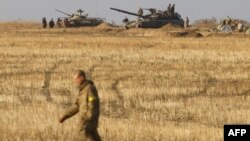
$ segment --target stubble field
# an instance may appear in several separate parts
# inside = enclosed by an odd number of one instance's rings
[[[103,141],[223,141],[223,125],[235,123],[243,124],[250,122],[250,38],[229,36],[224,37],[216,36],[200,38],[186,37],[169,37],[167,31],[151,30],[130,30],[102,28],[60,29],[41,29],[35,26],[29,29],[27,25],[13,24],[0,24],[0,113],[0,141],[70,141],[77,121],[77,116],[67,121],[62,125],[58,121],[63,112],[74,100],[77,95],[77,91],[72,82],[72,73],[77,69],[84,69],[87,73],[89,78],[93,80],[98,88],[101,101],[101,114],[99,128]]]

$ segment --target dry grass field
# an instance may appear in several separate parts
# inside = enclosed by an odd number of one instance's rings
[[[41,29],[35,24],[0,23],[0,108],[0,141],[70,141],[77,121],[77,116],[67,121],[63,125],[58,122],[60,116],[67,107],[73,102],[77,92],[72,81],[72,72],[77,69],[84,69],[88,73],[88,77],[95,81],[101,100],[101,113],[99,131],[104,141],[223,141],[223,125],[235,123],[243,124],[250,122],[250,37],[244,36],[240,37],[230,36],[214,36],[201,38],[187,37],[171,37],[164,29],[154,30],[130,30],[103,28],[105,27],[72,29]]]

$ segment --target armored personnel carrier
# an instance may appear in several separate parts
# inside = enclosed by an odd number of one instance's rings
[[[123,20],[123,24],[124,23],[126,28],[133,28],[131,27],[140,28],[159,28],[170,23],[170,24],[184,26],[184,21],[178,13],[174,13],[173,15],[169,15],[168,12],[169,11],[162,11],[152,8],[148,9],[140,9],[143,10],[140,14],[135,13],[126,11],[124,10],[113,8],[109,8],[112,10],[116,11],[130,15],[138,17],[137,20],[131,21],[130,22],[127,18]],[[145,10],[148,11],[149,11],[150,14],[144,15],[143,14]]]
[[[82,9],[77,10],[77,13],[75,14],[69,14],[56,9],[55,9],[56,11],[61,13],[69,17],[59,17],[57,20],[57,25],[60,27],[74,27],[91,26],[97,26],[105,22],[105,20],[104,18],[88,17],[88,14],[84,14],[83,16],[84,11],[80,10]]]

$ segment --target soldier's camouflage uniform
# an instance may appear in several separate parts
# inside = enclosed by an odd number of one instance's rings
[[[97,128],[98,128],[98,123],[100,111],[99,110],[99,99],[97,90],[93,83],[93,82],[87,80],[85,83],[80,86],[79,91],[79,95],[74,104],[65,114],[64,116],[65,118],[69,118],[73,116],[78,113],[79,115],[79,120],[78,131],[75,138],[75,141],[101,141]]]

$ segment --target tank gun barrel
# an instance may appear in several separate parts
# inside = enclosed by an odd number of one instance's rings
[[[68,16],[71,17],[73,16],[71,15],[66,13],[56,9],[54,10],[56,11],[63,14]]]
[[[139,17],[144,18],[146,17],[132,12],[129,12],[124,10],[113,8],[109,8],[112,10],[116,11],[127,14]]]
[[[153,8],[144,8],[141,10],[156,10]]]

